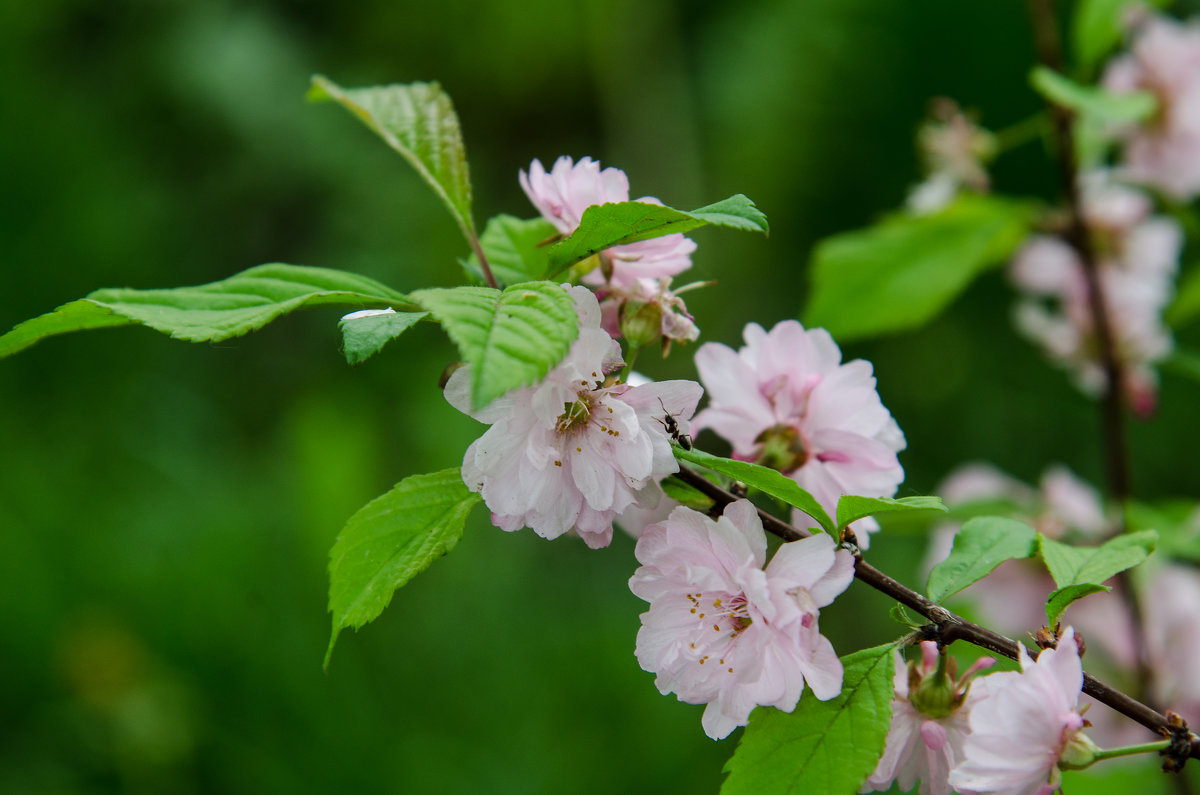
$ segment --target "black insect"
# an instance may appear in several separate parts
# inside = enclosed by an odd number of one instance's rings
[[[686,434],[681,433],[678,423],[673,414],[667,411],[660,397],[659,400],[660,404],[664,411],[664,417],[659,420],[673,440],[686,450],[692,450],[692,442],[691,437]]]

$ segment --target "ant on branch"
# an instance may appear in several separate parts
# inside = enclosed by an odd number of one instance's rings
[[[692,441],[689,435],[681,433],[678,423],[674,415],[667,411],[660,396],[659,401],[664,411],[664,418],[656,418],[663,426],[672,439],[684,449],[687,450],[692,450]]]

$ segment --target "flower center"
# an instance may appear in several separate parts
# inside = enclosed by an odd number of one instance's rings
[[[777,425],[765,430],[756,437],[755,441],[759,446],[759,454],[755,463],[783,472],[792,472],[802,467],[808,459],[809,455],[805,442],[798,429],[788,425]]]
[[[709,593],[698,592],[684,595],[692,603],[691,612],[707,631],[711,626],[712,632],[706,632],[716,642],[732,642],[753,623],[748,607],[748,601],[744,594],[740,593],[731,597],[727,593],[720,595]],[[722,657],[717,661],[719,666],[725,668],[728,673],[734,673],[733,667]],[[710,655],[705,654],[696,661],[700,665],[704,665],[710,661]],[[724,646],[726,656],[731,647]],[[691,647],[694,651],[698,644],[692,643]],[[712,647],[700,640],[702,646]]]
[[[564,403],[564,410],[556,422],[556,431],[562,435],[570,435],[587,426],[595,406],[595,401],[593,393],[589,392],[578,393],[575,401]]]

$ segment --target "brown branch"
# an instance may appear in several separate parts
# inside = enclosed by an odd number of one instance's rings
[[[942,646],[961,640],[1014,660],[1019,658],[1019,646],[1017,642],[987,628],[966,620],[892,578],[865,561],[860,554],[855,556],[855,578],[917,612],[931,622],[931,634]],[[1166,716],[1126,694],[1085,673],[1082,691],[1158,734],[1168,734],[1173,730]],[[715,501],[716,505],[722,507],[736,501],[738,497],[682,464],[676,477]],[[786,541],[795,541],[811,535],[759,508],[758,513],[766,530]],[[1200,758],[1200,739],[1192,734],[1190,757]]]

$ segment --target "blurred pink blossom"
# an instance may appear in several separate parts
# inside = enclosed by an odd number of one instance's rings
[[[755,705],[770,705],[789,712],[795,708],[806,682],[818,699],[827,701],[841,691],[843,668],[830,642],[818,630],[819,609],[831,603],[853,580],[853,557],[824,533],[781,545],[766,568],[766,538],[754,505],[742,499],[727,506],[718,521],[685,507],[676,508],[667,520],[647,527],[637,543],[636,556],[641,565],[629,582],[634,593],[650,603],[637,637],[636,655],[643,669],[657,674],[656,685],[663,694],[674,692],[682,702],[708,705],[701,720],[705,734],[719,740],[746,723]]]
[[[1134,34],[1130,52],[1113,59],[1108,65],[1102,79],[1104,86],[1113,92],[1149,91],[1157,97],[1160,108],[1153,118],[1117,131],[1126,143],[1122,176],[1131,181],[1153,187],[1178,200],[1187,201],[1200,193],[1200,25],[1194,22],[1184,24],[1164,16],[1145,14]]]
[[[993,135],[973,122],[954,101],[941,96],[931,101],[930,116],[919,128],[917,138],[918,150],[923,162],[926,179],[911,190],[906,202],[910,212],[919,215],[937,212],[950,204],[963,189],[977,193],[988,192],[990,181],[984,165],[996,155],[996,143]]]
[[[1200,573],[1195,568],[1172,563],[1161,567],[1149,578],[1142,604],[1148,661],[1153,674],[1152,689],[1156,702],[1168,706],[1193,723],[1200,722]]]
[[[968,679],[976,672],[991,666],[996,661],[989,657],[982,658],[956,681],[953,670],[939,674],[936,670],[939,654],[936,643],[927,641],[920,644],[922,656],[920,664],[915,661],[905,665],[900,654],[896,654],[895,692],[892,702],[892,719],[883,754],[875,770],[863,785],[862,793],[889,790],[895,781],[903,791],[910,791],[919,779],[921,795],[950,795],[949,779],[950,770],[962,759],[964,738],[969,732],[968,723],[970,712],[979,697],[969,689]]]
[[[548,173],[538,159],[531,162],[529,173],[521,170],[519,177],[521,187],[544,218],[556,227],[561,234],[568,235],[578,227],[585,210],[592,205],[629,201],[629,183],[624,171],[611,167],[601,170],[599,163],[586,156],[576,163],[570,157],[560,156]],[[597,286],[608,284],[620,287],[629,287],[639,278],[655,279],[672,276],[690,268],[695,242],[681,234],[672,234],[606,249],[601,255],[601,267],[588,273],[583,282]],[[635,201],[657,204],[662,203],[652,197],[643,197]]]
[[[1057,648],[1042,650],[1035,663],[1020,645],[1020,672],[995,673],[978,680],[972,688],[980,700],[972,707],[969,719],[970,732],[963,744],[963,759],[950,773],[949,784],[956,789],[1000,795],[1044,795],[1058,789],[1062,780],[1057,764],[1069,746],[1085,743],[1078,735],[1085,722],[1078,709],[1083,675],[1073,629],[1068,627],[1059,640]]]
[[[809,492],[832,514],[841,495],[892,497],[904,475],[896,454],[906,446],[904,436],[879,397],[871,364],[861,359],[842,364],[840,350],[825,329],[806,330],[797,321],[783,321],[768,332],[755,323],[744,327],[745,346],[736,351],[723,344],[707,343],[698,350],[695,363],[710,398],[709,406],[696,416],[695,429],[710,428],[732,444],[734,456],[769,466],[788,475]],[[860,545],[867,546],[869,530],[878,528],[877,523],[856,523]]]
[[[1133,408],[1143,415],[1154,410],[1157,379],[1152,365],[1169,354],[1173,341],[1160,316],[1170,299],[1184,235],[1174,219],[1150,215],[1151,205],[1144,195],[1111,182],[1108,176],[1097,171],[1082,178],[1083,212],[1097,257],[1098,278],[1104,298],[1116,356],[1125,369],[1124,391]],[[1102,394],[1107,384],[1099,353],[1089,289],[1083,267],[1073,248],[1060,238],[1034,235],[1018,252],[1009,270],[1013,283],[1024,294],[1015,311],[1017,329],[1043,347],[1050,359],[1071,371],[1079,388],[1090,395]]]
[[[570,287],[580,318],[580,333],[565,359],[537,384],[508,393],[477,412],[470,409],[468,368],[456,370],[445,387],[445,397],[454,407],[492,426],[467,449],[463,464],[463,480],[471,490],[482,494],[496,525],[510,532],[527,525],[544,538],[554,538],[574,528],[590,547],[600,547],[610,543],[613,517],[634,505],[653,508],[662,494],[656,483],[678,469],[662,419],[666,413],[672,414],[684,434],[703,390],[691,381],[654,382],[635,387],[609,381],[606,377],[621,366],[619,345],[599,327],[600,313],[595,296],[584,287]]]

